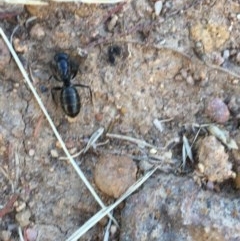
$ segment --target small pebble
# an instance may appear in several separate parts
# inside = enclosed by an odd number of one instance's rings
[[[24,227],[30,224],[30,222],[29,218],[31,217],[31,213],[29,209],[25,209],[24,211],[17,213],[15,217],[17,221],[21,227]]]
[[[155,148],[151,148],[150,150],[150,154],[154,155],[155,153],[156,155],[157,151]]]
[[[114,28],[116,25],[118,20],[118,16],[117,15],[113,15],[107,26],[109,32],[111,32]]]
[[[131,159],[127,157],[123,156],[109,155],[102,155],[97,163],[95,167],[94,176],[95,183],[98,188],[104,193],[115,198],[120,197],[127,189],[129,187],[136,181],[136,177],[137,169],[135,162]]]
[[[214,64],[219,66],[223,64],[225,59],[224,60],[224,56],[223,58],[219,52],[215,52],[211,55],[213,55],[213,62]]]
[[[207,103],[206,112],[206,114],[214,121],[221,124],[226,122],[229,120],[230,114],[230,113],[226,104],[219,98],[215,98],[211,100]]]
[[[155,2],[154,8],[155,10],[155,15],[158,16],[159,16],[162,10],[163,5],[162,1],[159,1]]]
[[[56,149],[52,149],[50,152],[52,157],[54,158],[58,158],[59,157],[58,153]]]
[[[234,116],[238,115],[240,112],[240,95],[234,95],[232,96],[231,97],[231,98],[228,104],[229,111],[230,110],[233,114]]]
[[[234,180],[235,187],[236,189],[240,189],[240,173],[237,173],[236,178]]]
[[[240,20],[240,13],[238,13],[237,16],[237,20]]]
[[[95,116],[95,120],[99,122],[103,120],[103,114],[99,113],[96,113]]]
[[[149,170],[153,167],[153,164],[150,163],[146,160],[141,160],[139,163],[139,169],[145,172]]]
[[[28,228],[25,230],[25,234],[27,241],[36,241],[37,239],[38,233],[36,229],[32,228]]]
[[[116,225],[111,225],[110,232],[113,237],[116,233],[118,228],[117,229]]]
[[[233,79],[232,82],[232,84],[237,85],[239,83],[239,79]]]
[[[186,79],[188,75],[188,73],[186,69],[181,69],[180,72],[183,78]]]
[[[37,24],[33,26],[30,32],[31,37],[36,38],[34,39],[40,40],[44,38],[45,36],[45,32],[43,27],[41,26],[39,25],[41,24]]]
[[[195,82],[192,76],[190,74],[186,79],[186,81],[188,84],[193,86],[195,83]]]
[[[227,49],[226,50],[225,49],[223,53],[223,57],[225,60],[229,59],[230,53],[231,52]]]
[[[29,155],[30,157],[34,156],[35,152],[35,150],[34,149],[30,149],[29,151]]]
[[[236,60],[239,64],[240,62],[240,52],[238,52],[236,56]]]
[[[24,202],[20,202],[16,208],[16,212],[20,212],[26,208],[26,203]]]
[[[88,54],[88,51],[85,49],[79,47],[78,49],[77,47],[77,52],[79,56],[83,58],[87,58]]]
[[[11,58],[11,57],[10,53],[6,45],[2,39],[0,39],[0,54],[1,52],[0,59],[0,71],[1,71],[5,69],[8,64],[9,66],[9,62]]]
[[[58,140],[55,145],[57,147],[55,148],[62,149],[62,146]]]
[[[21,42],[19,38],[15,38],[13,41],[13,45],[16,52],[21,53],[26,53],[28,50],[28,46],[22,42]]]
[[[198,147],[198,162],[199,160],[198,167],[199,171],[206,177],[208,181],[215,182],[222,182],[230,178],[234,178],[235,174],[231,169],[232,169],[232,163],[228,160],[229,158],[229,154],[225,152],[225,149],[223,145],[219,142],[215,136],[207,136],[200,140]]]
[[[10,240],[11,236],[11,232],[6,230],[2,230],[4,231],[0,231],[0,240],[3,241],[10,241],[11,239]]]
[[[69,152],[72,156],[74,154],[77,153],[77,149],[78,148],[74,147],[70,149]]]
[[[174,78],[175,81],[182,81],[183,79],[182,75],[181,74],[177,74]]]

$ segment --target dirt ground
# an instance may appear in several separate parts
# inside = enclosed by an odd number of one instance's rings
[[[220,128],[229,132],[230,137],[240,143],[239,123],[240,101],[240,72],[238,66],[240,62],[240,4],[236,1],[213,1],[203,0],[157,1],[162,3],[161,12],[157,13],[156,0],[134,0],[114,5],[90,5],[79,3],[58,4],[53,2],[47,6],[26,6],[21,10],[12,9],[8,14],[1,10],[1,26],[9,38],[12,36],[13,45],[65,143],[72,154],[77,152],[85,146],[93,132],[103,126],[106,132],[119,134],[143,140],[165,151],[154,150],[117,139],[104,136],[98,141],[104,144],[75,159],[106,205],[113,203],[114,199],[102,193],[94,183],[94,169],[101,155],[110,154],[132,156],[138,167],[138,178],[146,171],[137,160],[152,154],[161,158],[165,152],[171,152],[174,163],[167,171],[175,175],[191,175],[196,168],[198,160],[197,145],[193,150],[194,163],[187,159],[186,168],[182,168],[182,142],[183,133],[191,143],[197,133],[196,124],[218,123]],[[23,207],[25,217],[17,221],[16,214],[22,210],[12,210],[1,217],[0,230],[7,231],[10,237],[1,240],[19,240],[17,229],[19,223],[27,233],[31,226],[36,231],[46,235],[39,240],[65,240],[78,228],[97,212],[100,208],[74,170],[67,161],[59,160],[64,154],[51,129],[31,93],[24,83],[24,80],[4,44],[0,43],[2,57],[0,57],[0,169],[0,208],[4,209],[17,192],[17,207]],[[81,98],[82,106],[79,115],[73,120],[68,119],[62,109],[60,103],[56,105],[52,99],[51,88],[62,85],[52,77],[51,63],[57,52],[64,52],[80,63],[79,72],[72,82],[90,86],[93,94],[93,103],[91,103],[89,92],[83,88],[78,88]],[[107,220],[103,220],[83,236],[80,240],[103,240]],[[222,108],[216,106],[208,113],[205,108],[213,98],[219,98],[226,107],[217,117],[213,114]],[[229,155],[229,161],[233,166],[233,171],[238,175],[239,152],[234,153],[229,149],[225,148]],[[120,225],[120,230],[113,232],[110,240],[120,240],[121,228],[121,214],[124,204],[115,210],[115,216]],[[118,46],[121,52],[109,57],[109,48]],[[210,134],[206,130],[202,130],[199,138]],[[232,183],[226,187],[233,190],[236,186]],[[155,172],[156,177],[162,173]],[[229,116],[224,111],[229,111]]]

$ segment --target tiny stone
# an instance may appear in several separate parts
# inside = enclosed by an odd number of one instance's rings
[[[30,224],[30,222],[29,218],[31,217],[31,213],[29,209],[27,209],[21,212],[17,213],[15,217],[17,221],[21,227],[24,227]]]
[[[225,49],[223,53],[223,57],[226,61],[228,59],[230,55],[230,51],[227,49],[226,50]]]
[[[219,66],[223,64],[224,60],[224,59],[221,55],[220,53],[216,52],[214,52],[213,55],[213,62],[214,64]]]
[[[30,228],[29,227],[25,230],[25,234],[28,241],[36,241],[38,236],[38,233],[36,229]]]
[[[86,58],[88,55],[88,51],[85,49],[81,48],[77,48],[77,52],[80,57]]]
[[[16,212],[19,212],[26,208],[26,203],[25,202],[21,202],[16,208]]]
[[[112,236],[115,235],[116,231],[117,233],[117,229],[116,225],[112,225],[110,229],[110,232]]]
[[[114,28],[116,25],[118,20],[118,16],[117,15],[113,15],[107,26],[109,32],[111,32]]]
[[[217,182],[223,182],[223,181],[233,177],[235,173],[231,171],[232,167],[232,163],[228,160],[229,158],[229,154],[225,152],[225,149],[223,145],[219,142],[215,136],[205,136],[200,142],[198,148],[198,162],[199,160],[198,168],[207,179],[208,181]]]
[[[157,152],[158,151],[154,148],[151,148],[150,150],[150,154],[156,154]]]
[[[154,165],[150,163],[146,160],[141,160],[139,164],[139,166],[140,170],[145,171],[143,172],[150,170],[153,166]]]
[[[32,37],[39,40],[43,39],[45,35],[44,29],[39,25],[41,24],[37,24],[33,26],[30,32],[31,37]]]
[[[35,152],[35,150],[34,149],[30,149],[29,151],[29,155],[30,157],[34,156]]]
[[[182,81],[183,79],[182,75],[181,74],[177,74],[174,78],[175,81]]]
[[[10,52],[9,51],[7,47],[2,39],[0,39],[0,53],[1,51],[0,60],[0,71],[5,69],[7,65],[8,65],[11,58]]]
[[[59,155],[58,154],[57,150],[53,149],[50,151],[52,157],[54,158],[58,158]]]
[[[70,149],[69,152],[71,155],[75,154],[77,152],[77,148],[75,147],[74,147]]]
[[[232,84],[237,85],[239,83],[239,79],[234,79],[232,82]]]
[[[156,16],[159,16],[162,10],[163,5],[162,1],[157,1],[156,3],[155,1],[154,9],[155,7],[155,12]]]
[[[238,13],[237,16],[237,20],[240,20],[240,13]]]
[[[236,95],[232,95],[234,96],[231,96],[231,98],[228,104],[228,107],[229,109],[233,114],[234,115],[236,116],[237,115],[240,113],[240,96]]]
[[[100,120],[101,122],[103,118],[103,114],[99,113],[95,114],[95,117],[96,121],[100,122]]]
[[[3,241],[9,241],[11,236],[11,232],[6,230],[4,230],[0,232],[0,240]]]
[[[96,165],[95,164],[94,178],[96,186],[104,193],[115,198],[120,197],[127,189],[129,187],[136,181],[137,166],[133,160],[125,156],[118,156],[108,154],[110,155],[102,155]]]
[[[210,100],[207,105],[206,110],[206,114],[214,121],[218,123],[224,123],[228,121],[230,116],[230,113],[226,104],[219,98],[215,98],[211,100]]]
[[[13,45],[16,52],[22,53],[26,53],[28,49],[27,45],[21,42],[19,38],[15,38],[13,41]]]
[[[187,70],[185,69],[181,69],[180,72],[183,78],[186,79],[188,75]]]
[[[59,141],[57,141],[55,145],[57,147],[55,148],[62,149],[62,147]]]
[[[200,173],[204,173],[204,169],[205,169],[203,164],[201,163],[198,164],[198,169]]]
[[[236,60],[239,64],[240,60],[240,52],[238,52],[236,58]]]
[[[193,86],[195,83],[195,82],[192,76],[190,74],[186,79],[186,81],[188,84]]]

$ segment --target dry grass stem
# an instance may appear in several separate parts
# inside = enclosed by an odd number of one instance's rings
[[[79,2],[91,4],[110,4],[117,3],[125,1],[126,0],[52,0],[50,1],[57,2]]]
[[[15,4],[21,4],[36,5],[47,5],[49,4],[45,1],[37,0],[3,0],[4,3]]]
[[[185,135],[183,135],[183,145],[186,152],[186,154],[189,158],[191,161],[192,163],[193,161],[193,157],[191,147],[193,146],[190,146],[189,142]]]
[[[110,138],[118,139],[128,141],[136,144],[140,147],[142,148],[147,147],[154,148],[158,149],[159,148],[155,146],[150,144],[143,140],[138,139],[128,136],[116,134],[108,133],[105,135]]]
[[[102,127],[100,127],[97,131],[93,133],[88,142],[84,150],[84,153],[86,153],[91,146],[95,145],[96,142],[100,137],[103,133],[104,132],[104,128]]]
[[[20,176],[20,162],[19,157],[16,151],[15,154],[15,159],[14,157],[16,171],[15,172],[15,181],[14,186],[17,187]]]
[[[19,225],[18,230],[19,240],[21,241],[25,241],[24,237],[23,236],[21,227]]]
[[[110,228],[112,223],[112,221],[110,218],[106,228],[103,241],[109,241],[110,232]],[[112,212],[111,213],[112,215]]]
[[[161,132],[163,132],[164,129],[162,123],[169,122],[173,120],[173,118],[168,118],[170,119],[158,120],[159,119],[154,119],[153,123],[156,128]]]
[[[103,133],[104,132],[104,128],[100,127],[102,128],[100,128],[95,132],[93,134],[90,138],[85,148],[84,148],[80,151],[77,153],[73,155],[72,154],[72,158],[75,158],[79,156],[83,153],[86,153],[89,148],[94,145],[95,146],[99,146],[104,145],[108,143],[108,140],[103,143],[95,144],[96,142]],[[59,160],[68,160],[68,158],[66,157],[60,157]]]
[[[19,4],[36,5],[48,5],[49,2],[79,2],[91,4],[112,4],[122,2],[126,0],[48,0],[50,1],[44,0],[10,0],[3,0],[4,3],[15,4]]]
[[[108,214],[124,200],[140,187],[158,168],[159,167],[155,167],[155,168],[148,172],[134,184],[114,203],[111,205],[102,209],[98,212],[91,218],[80,228],[69,237],[66,241],[76,241],[85,233],[91,228],[98,222],[106,215]]]
[[[55,126],[44,105],[31,82],[22,64],[14,50],[11,44],[7,38],[1,27],[0,29],[0,33],[11,53],[23,76],[29,88],[34,96],[40,107],[47,119],[56,137],[61,145],[63,150],[68,158],[71,164],[79,176],[91,193],[95,199],[103,209],[104,208],[106,207],[91,185],[86,178],[84,174],[75,161],[71,156],[67,149],[65,144],[62,139]],[[114,224],[118,225],[115,219],[114,220]],[[110,218],[113,218],[111,215]]]

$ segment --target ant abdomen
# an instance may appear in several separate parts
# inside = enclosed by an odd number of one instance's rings
[[[80,101],[80,97],[75,87],[74,86],[70,86],[68,87],[64,87],[61,92],[60,99],[61,105],[63,110],[68,116],[72,117],[76,117],[80,111],[81,105]]]

